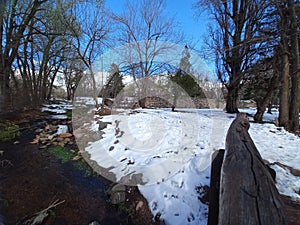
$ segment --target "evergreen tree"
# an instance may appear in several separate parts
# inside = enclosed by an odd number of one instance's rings
[[[187,44],[182,52],[183,56],[180,61],[179,67],[181,71],[183,71],[188,74],[191,74],[192,70],[191,72],[192,66],[189,60],[190,60],[191,55],[189,51]]]
[[[186,73],[180,69],[176,72],[176,74],[171,76],[170,79],[181,87],[189,96],[194,97],[198,96],[203,97],[205,97],[204,93],[195,80],[191,75]]]
[[[171,81],[172,81],[179,85],[189,96],[194,97],[198,96],[205,97],[204,93],[195,80],[192,75],[192,64],[190,63],[190,59],[191,55],[187,45],[185,47],[182,53],[182,57],[179,64],[179,68],[177,72],[173,75],[170,77]],[[175,90],[175,94],[176,96],[176,92]]]
[[[124,86],[122,79],[122,75],[121,75],[118,67],[116,64],[112,64],[110,70],[110,75],[106,84],[103,89],[101,94],[103,98],[115,98],[123,88]]]

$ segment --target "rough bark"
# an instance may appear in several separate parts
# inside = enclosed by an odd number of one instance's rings
[[[300,80],[300,76],[299,43],[298,27],[297,16],[295,10],[296,5],[295,5],[293,0],[288,0],[288,7],[291,23],[291,38],[290,36],[291,42],[291,99],[289,113],[290,125],[291,125],[290,129],[293,131],[297,131],[299,128],[299,112],[300,90],[300,83],[299,85]]]
[[[262,122],[263,116],[266,109],[269,104],[270,104],[272,96],[273,96],[274,91],[276,91],[278,87],[278,75],[275,73],[271,79],[270,84],[268,88],[267,92],[263,99],[261,103],[257,108],[257,111],[255,115],[254,116],[254,121],[260,123]]]
[[[2,69],[2,65],[0,68],[0,111],[5,111],[8,109],[10,98],[10,94],[9,77],[9,72],[10,67],[6,67]]]
[[[270,174],[261,157],[248,132],[250,125],[246,114],[240,113],[230,126],[227,134],[226,141],[225,156],[221,171],[220,199],[219,216],[219,225],[283,225],[287,224],[284,210],[284,206]]]
[[[235,113],[239,112],[238,109],[237,103],[238,99],[238,87],[230,87],[226,90],[228,90],[228,92],[226,100],[226,112],[229,113]]]
[[[280,100],[279,105],[280,103],[279,110],[279,126],[282,126],[286,128],[288,127],[289,115],[289,62],[287,50],[285,48],[287,44],[283,42],[282,49],[283,52],[281,58],[281,62],[282,68],[280,71],[281,74],[280,77],[281,84],[280,89],[280,94],[279,98]]]

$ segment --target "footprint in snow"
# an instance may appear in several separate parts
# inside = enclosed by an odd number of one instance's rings
[[[189,216],[187,219],[188,222],[191,222],[195,220],[195,218],[193,214],[191,212]]]

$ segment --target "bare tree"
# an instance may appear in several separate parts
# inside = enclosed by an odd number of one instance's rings
[[[121,66],[119,63],[120,70],[132,75],[136,85],[137,96],[139,100],[149,95],[145,92],[150,91],[149,86],[151,84],[149,77],[159,74],[168,70],[172,60],[167,58],[172,54],[171,51],[173,47],[183,41],[183,34],[177,31],[174,18],[168,17],[165,13],[165,0],[140,0],[142,1],[127,0],[125,6],[124,10],[121,14],[112,16],[116,23],[117,31],[116,33],[118,42],[125,47],[119,52],[122,64]],[[143,107],[143,103],[139,101],[141,106]]]
[[[93,68],[93,64],[103,51],[103,49],[107,44],[107,39],[110,32],[110,23],[104,8],[104,1],[91,0],[89,1],[79,1],[72,5],[70,13],[74,19],[70,21],[66,17],[66,22],[68,22],[68,26],[71,31],[74,38],[70,41],[70,45],[75,49],[76,49],[78,57],[81,59],[88,73],[87,73],[91,78],[93,90],[93,98],[94,98],[96,107],[98,108],[98,99],[97,101],[98,94],[97,85],[95,77],[95,68]]]
[[[123,13],[119,15],[113,15],[113,19],[116,21],[118,30],[117,34],[118,40],[121,44],[128,44],[128,56],[123,56],[125,62],[134,78],[143,77],[148,77],[157,73],[163,68],[164,64],[156,62],[156,59],[161,55],[166,53],[172,46],[172,44],[177,44],[183,41],[183,35],[175,30],[176,26],[174,19],[166,16],[164,12],[165,6],[165,0],[151,0],[133,1],[127,0]],[[158,44],[162,42],[169,42],[166,45]]]
[[[196,6],[199,9],[207,8],[211,11],[213,19],[216,23],[216,27],[210,31],[212,42],[210,48],[214,50],[216,55],[216,66],[219,78],[225,85],[228,92],[227,96],[226,109],[227,113],[233,113],[238,112],[238,107],[237,103],[240,89],[244,77],[251,66],[259,58],[257,53],[260,52],[266,41],[266,36],[261,36],[261,31],[264,27],[264,17],[268,6],[267,1],[233,0],[224,1],[218,0],[209,1],[207,0],[199,0]]]
[[[65,59],[62,66],[62,69],[64,84],[66,88],[67,92],[67,99],[71,101],[74,97],[75,92],[80,82],[80,81],[84,74],[84,67],[85,67],[81,59],[77,57],[77,52],[73,52],[70,48],[70,51],[67,51],[66,54]]]
[[[18,96],[25,96],[21,99],[26,102],[26,106],[38,106],[43,101],[51,98],[52,91],[54,86],[54,82],[63,60],[62,54],[67,45],[68,33],[65,28],[59,12],[53,4],[48,2],[43,10],[36,13],[35,18],[31,20],[25,35],[21,39],[21,43],[23,43],[19,48],[15,62],[16,66],[15,73],[19,72],[22,78],[21,82],[24,89],[20,89]]]
[[[48,1],[44,0],[33,0],[25,2],[17,0],[12,0],[10,1],[1,1],[0,6],[0,43],[1,41],[0,50],[0,93],[1,97],[0,104],[1,111],[8,108],[10,91],[10,82],[12,71],[12,67],[13,63],[17,56],[19,48],[23,44],[22,40],[26,34],[28,27],[32,24],[32,20],[34,20],[36,13],[41,10],[41,6]]]

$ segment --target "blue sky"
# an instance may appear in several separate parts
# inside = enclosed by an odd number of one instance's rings
[[[187,36],[196,40],[200,40],[205,33],[206,32],[206,28],[208,21],[209,20],[204,17],[206,16],[196,16],[195,9],[193,9],[193,5],[195,2],[195,0],[166,0],[166,7],[167,12],[171,15],[175,15],[176,20],[180,23],[181,29],[183,29],[183,31]]]
[[[197,0],[166,0],[166,11],[170,16],[175,16],[175,20],[179,23],[180,28],[185,34],[188,39],[192,39],[196,44],[197,42],[197,47],[200,48],[202,44],[202,39],[205,34],[209,20],[207,15],[203,14],[203,15],[197,17],[194,8],[193,10],[193,5]],[[106,0],[106,6],[110,8],[113,12],[117,13],[122,11],[124,4],[126,0]]]
[[[175,17],[175,22],[179,24],[179,28],[185,35],[188,41],[192,43],[192,47],[196,49],[196,52],[193,52],[197,55],[202,59],[211,71],[214,71],[214,62],[206,60],[201,57],[201,50],[203,46],[203,39],[207,32],[207,27],[209,23],[209,17],[207,13],[203,13],[199,16],[196,15],[196,12],[193,6],[197,0],[165,0],[166,6],[165,12],[171,16],[169,17]],[[111,9],[115,13],[119,13],[123,11],[124,3],[125,5],[126,0],[106,0],[105,3],[107,7]],[[136,0],[134,1],[140,1]]]

